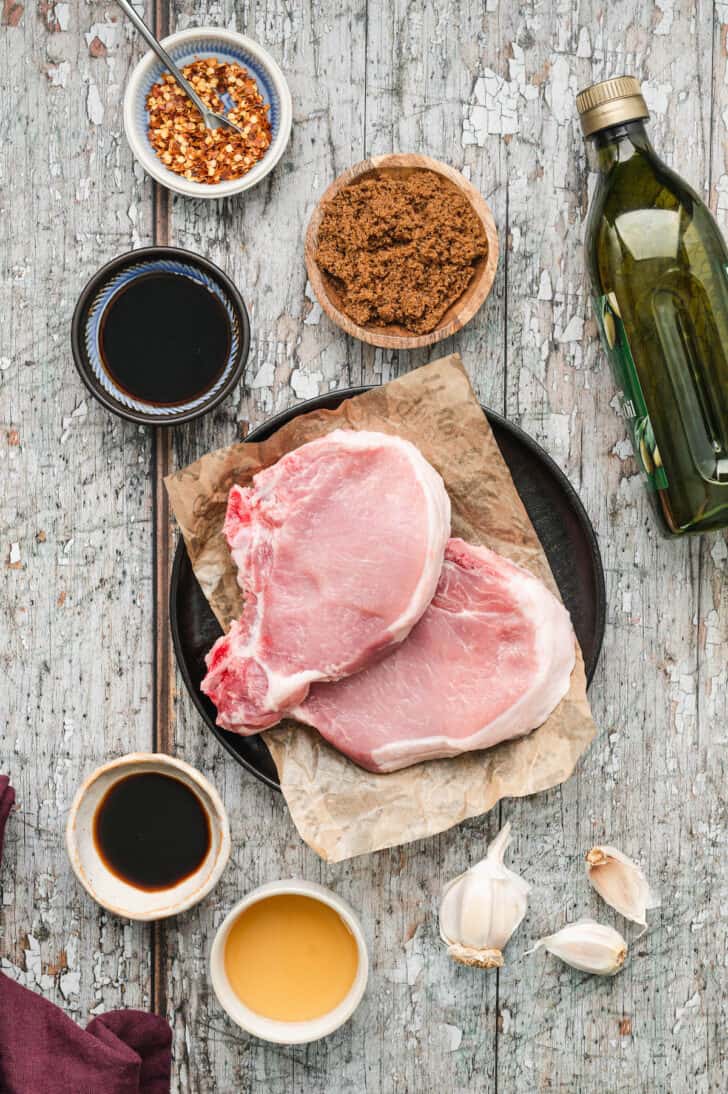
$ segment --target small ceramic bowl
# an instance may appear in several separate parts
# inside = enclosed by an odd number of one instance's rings
[[[263,1040],[280,1044],[301,1044],[313,1042],[332,1033],[350,1018],[358,1006],[364,994],[368,979],[368,952],[360,922],[348,903],[331,891],[318,884],[301,880],[281,880],[258,887],[237,903],[228,914],[217,931],[211,951],[210,964],[212,985],[219,1002],[230,1018],[245,1031]],[[224,960],[226,943],[230,930],[241,912],[258,901],[280,894],[295,894],[311,897],[329,906],[336,911],[354,936],[358,952],[358,966],[356,976],[348,994],[334,1010],[313,1020],[290,1022],[277,1021],[260,1015],[246,1007],[235,993],[227,977]]]
[[[478,190],[458,171],[446,163],[418,154],[392,154],[371,157],[351,167],[331,183],[314,209],[306,234],[304,253],[309,280],[319,303],[329,318],[348,334],[362,341],[382,348],[407,350],[432,345],[454,334],[473,318],[490,293],[495,276],[499,251],[498,234],[490,207]],[[318,232],[326,205],[343,189],[364,179],[375,179],[379,177],[402,178],[424,170],[443,176],[466,198],[482,224],[488,243],[488,253],[477,263],[470,283],[460,297],[453,301],[433,331],[415,335],[400,325],[359,325],[344,312],[340,292],[334,280],[317,262]]]
[[[203,257],[179,248],[154,246],[125,253],[113,259],[94,274],[81,292],[73,315],[71,336],[74,361],[82,379],[93,396],[116,415],[141,424],[174,425],[201,416],[217,405],[233,390],[241,375],[248,357],[250,342],[250,330],[247,312],[242,296],[230,278],[217,266]],[[155,272],[174,273],[202,284],[217,296],[225,309],[229,325],[229,348],[227,361],[220,375],[212,386],[189,401],[177,404],[157,405],[137,399],[116,384],[103,365],[100,344],[102,321],[112,300],[134,279]]]
[[[158,157],[148,137],[148,116],[146,102],[149,91],[167,70],[153,52],[148,52],[133,70],[125,92],[123,110],[125,134],[132,151],[149,175],[165,187],[181,195],[198,198],[224,198],[244,191],[254,186],[267,176],[279,161],[289,140],[292,123],[292,104],[290,92],[283,73],[271,55],[255,41],[241,34],[218,27],[199,27],[175,33],[162,40],[163,45],[180,69],[200,58],[213,57],[220,61],[242,65],[255,80],[264,100],[269,106],[272,140],[263,158],[245,175],[238,179],[209,184],[189,180],[169,170]]]
[[[216,790],[196,769],[184,762],[168,755],[152,753],[132,753],[101,766],[86,779],[75,796],[66,826],[66,847],[75,874],[91,897],[110,912],[129,919],[145,921],[157,920],[181,913],[201,901],[216,885],[227,863],[231,848],[229,825],[226,811]],[[160,773],[179,779],[196,795],[209,820],[211,839],[209,851],[199,868],[191,875],[173,887],[150,892],[139,889],[125,882],[110,871],[97,851],[93,836],[93,826],[96,809],[111,786],[127,776],[146,772]]]

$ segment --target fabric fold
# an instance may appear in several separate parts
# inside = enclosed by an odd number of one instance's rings
[[[164,1094],[169,1093],[171,1073],[171,1030],[167,1021],[156,1015],[133,1009],[116,1010],[94,1018],[84,1031],[59,1008],[0,972],[0,1093],[5,1094]],[[0,775],[0,860],[6,823],[16,795],[7,776]]]

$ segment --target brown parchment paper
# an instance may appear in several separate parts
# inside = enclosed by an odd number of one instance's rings
[[[165,480],[171,503],[185,540],[194,571],[217,618],[226,630],[241,611],[241,595],[222,529],[229,489],[235,483],[248,484],[255,473],[289,451],[336,428],[365,429],[395,434],[411,440],[443,477],[452,503],[452,532],[470,542],[486,545],[527,568],[559,595],[548,562],[458,355],[450,355],[343,403],[334,411],[317,411],[295,418],[263,443],[241,443],[211,453]],[[596,732],[587,698],[583,660],[579,649],[569,692],[545,724],[525,738],[505,742],[489,750],[425,763],[381,776],[362,770],[328,744],[312,729],[289,721],[263,734],[278,770],[281,787],[295,825],[304,840],[325,860],[333,862],[435,834],[471,817],[487,812],[503,796],[525,796],[565,781]]]

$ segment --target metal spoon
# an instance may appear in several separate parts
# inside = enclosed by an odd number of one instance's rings
[[[130,20],[199,111],[207,128],[213,130],[223,127],[234,131],[242,135],[242,130],[226,116],[210,109],[200,97],[146,24],[135,10],[129,0],[117,0],[118,4]]]

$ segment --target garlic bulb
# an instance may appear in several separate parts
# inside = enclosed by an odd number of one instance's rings
[[[485,968],[499,967],[503,965],[502,950],[522,920],[527,910],[527,897],[530,887],[524,880],[503,865],[503,857],[510,838],[510,823],[507,823],[489,846],[485,858],[449,883],[444,890],[439,911],[440,934],[452,957],[463,964]]]
[[[643,872],[635,862],[616,848],[609,846],[598,846],[592,848],[586,855],[587,875],[591,884],[603,899],[620,914],[647,929],[646,910],[659,906],[659,899],[652,892]]]
[[[625,941],[615,929],[586,918],[564,927],[554,934],[541,939],[526,953],[530,955],[542,947],[576,969],[589,973],[608,976],[616,974],[621,968],[627,954],[627,946]]]

